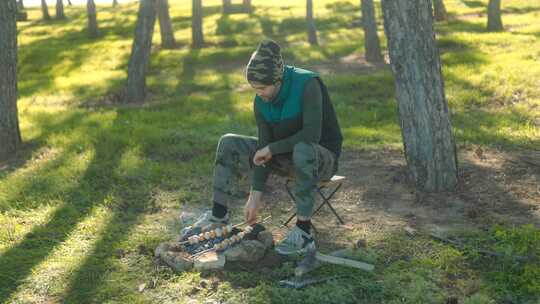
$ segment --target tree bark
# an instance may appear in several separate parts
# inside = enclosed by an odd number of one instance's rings
[[[0,33],[0,161],[5,160],[14,155],[17,151],[21,143],[21,139],[18,119],[17,100],[17,32],[16,27],[17,5],[15,0],[2,0],[0,3]]]
[[[161,41],[161,47],[167,49],[171,49],[176,47],[176,42],[172,28],[169,12],[168,0],[158,0],[157,5],[158,3],[158,8],[157,8],[160,27]]]
[[[410,0],[406,1],[384,0],[382,2],[385,30],[388,41],[392,70],[395,77],[396,90],[404,149],[410,175],[419,189],[425,191],[436,192],[454,189],[457,183],[457,163],[456,148],[450,120],[450,116],[444,90],[444,82],[442,76],[440,58],[435,42],[431,0]]]
[[[227,14],[231,13],[232,6],[231,1],[232,0],[223,0],[223,14]]]
[[[201,0],[192,0],[192,48],[200,48],[204,46],[203,25],[203,19],[202,4]]]
[[[313,16],[313,1],[311,0],[307,0],[306,5],[306,19],[308,35],[308,40],[311,46],[312,45],[318,45],[317,33]]]
[[[117,0],[113,0],[112,6],[115,7],[118,5],[118,1]]]
[[[64,9],[63,2],[62,0],[57,0],[56,5],[56,19],[66,19],[66,17],[64,13]]]
[[[17,2],[16,0],[17,12],[16,21],[27,21],[27,13],[24,8],[24,5],[22,0],[18,0]]]
[[[95,5],[94,0],[87,0],[87,4],[88,24],[89,37],[93,38],[97,37],[99,33],[98,29],[97,20],[96,6]]]
[[[252,11],[252,9],[251,0],[243,0],[243,8],[246,13],[251,13]]]
[[[376,63],[380,63],[384,61],[381,51],[379,38],[377,34],[377,27],[375,13],[375,9],[373,4],[373,0],[361,0],[362,21],[364,32],[366,54],[365,56],[367,61]]]
[[[46,20],[50,20],[51,18],[48,11],[48,7],[46,1],[47,0],[41,0],[41,4],[43,19]]]
[[[127,90],[125,100],[126,103],[142,102],[146,96],[146,76],[148,68],[156,16],[156,0],[141,0],[139,8],[131,54],[128,66]]]
[[[502,21],[500,8],[501,4],[501,0],[489,0],[488,7],[488,16],[487,27],[488,31],[500,31],[504,30]]]
[[[443,0],[433,0],[434,10],[434,16],[436,21],[446,21],[447,19],[447,13],[446,8],[444,4]]]

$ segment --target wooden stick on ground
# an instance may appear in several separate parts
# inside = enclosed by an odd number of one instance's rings
[[[295,277],[302,277],[311,272],[323,266],[323,263],[329,263],[357,268],[370,272],[374,269],[373,265],[349,259],[348,258],[350,249],[344,248],[346,249],[340,249],[332,252],[327,255],[319,252],[313,251],[306,253],[305,257],[298,265],[295,269]]]
[[[374,270],[374,265],[369,264],[362,262],[354,260],[328,255],[317,252],[315,256],[316,259],[322,262],[324,262],[337,265],[341,265],[355,268],[370,272]]]

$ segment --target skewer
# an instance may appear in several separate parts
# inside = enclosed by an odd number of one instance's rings
[[[194,254],[190,258],[194,258],[205,253],[212,251],[219,251],[224,250],[233,245],[239,242],[243,239],[245,235],[250,233],[251,232],[253,228],[249,226],[245,228],[245,230],[224,240],[220,243],[215,245],[211,248],[202,251]]]
[[[217,237],[224,237],[232,231],[232,229],[239,227],[243,225],[247,224],[247,222],[243,222],[232,226],[230,225],[220,227],[213,223],[208,225],[203,228],[200,234],[189,237],[187,241],[180,242],[179,245],[190,244],[196,244],[202,241],[213,239]],[[271,218],[271,215],[265,218],[260,222],[261,224],[265,222]],[[206,230],[211,227],[219,227],[211,230]],[[252,226],[247,226],[250,227]]]
[[[196,244],[200,242],[222,236],[224,237],[232,231],[233,226],[229,225],[219,228],[215,229],[215,230],[203,232],[197,235],[190,236],[187,241],[185,241],[178,243],[181,245],[188,244]]]
[[[215,250],[214,248],[210,248],[205,250],[204,250],[200,252],[196,253],[191,256],[191,258],[194,258],[198,256],[214,250]]]
[[[261,224],[265,222],[271,218],[271,215],[268,216],[259,222],[259,224]],[[236,228],[243,225],[248,224],[247,222],[242,222],[244,223],[237,224],[232,227],[235,228]],[[256,224],[255,222],[254,224]]]

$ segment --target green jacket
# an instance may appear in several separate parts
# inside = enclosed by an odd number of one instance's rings
[[[291,154],[295,144],[301,142],[316,143],[333,152],[338,160],[341,152],[342,136],[335,112],[325,85],[316,73],[291,66],[285,66],[282,84],[278,94],[271,102],[265,102],[257,95],[254,101],[254,111],[258,129],[258,149],[268,145],[273,155],[282,154]],[[269,167],[257,167],[253,171],[252,189],[262,191],[270,170]]]

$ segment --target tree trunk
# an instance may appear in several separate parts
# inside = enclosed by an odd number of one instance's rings
[[[87,0],[87,5],[88,23],[88,27],[89,35],[92,39],[98,36],[98,35],[97,15],[94,0]]]
[[[141,0],[139,8],[131,54],[128,66],[128,72],[127,89],[125,102],[129,103],[136,102],[142,102],[146,96],[146,76],[148,68],[155,22],[156,18],[156,0]]]
[[[243,0],[243,8],[246,13],[251,13],[252,11],[252,9],[251,0]]]
[[[489,0],[488,7],[488,18],[487,27],[488,31],[500,31],[504,30],[502,21],[500,8],[501,4],[501,0]]]
[[[379,38],[377,34],[377,27],[375,13],[375,9],[373,4],[373,0],[361,0],[362,20],[363,27],[364,31],[365,45],[366,52],[365,56],[367,61],[372,62],[379,63],[384,61],[381,51]]]
[[[158,6],[157,10],[158,12],[158,16],[160,27],[161,40],[161,44],[162,48],[169,49],[175,48],[176,42],[172,28],[169,12],[168,0],[158,0],[157,2]]]
[[[313,16],[313,1],[311,0],[307,0],[306,5],[306,17],[308,36],[308,40],[311,45],[318,45],[317,33]]]
[[[56,5],[56,19],[66,19],[66,17],[64,13],[64,9],[63,2],[62,0],[57,0]]]
[[[46,1],[47,0],[41,0],[41,4],[43,19],[46,20],[50,20],[51,18],[48,11],[48,7]]]
[[[17,0],[19,1],[16,1],[17,12],[16,21],[27,21],[27,13],[24,8],[24,5],[22,0]]]
[[[201,0],[192,0],[192,48],[200,48],[204,46],[203,25],[203,19],[202,4]]]
[[[420,190],[437,192],[454,189],[457,183],[457,165],[456,148],[452,130],[447,102],[445,96],[439,53],[436,47],[432,13],[431,0],[410,0],[406,1],[382,0],[385,30],[388,41],[392,70],[395,78],[396,90],[404,149],[410,175]]]
[[[17,151],[21,143],[21,139],[18,119],[17,100],[17,35],[16,24],[17,8],[15,0],[2,0],[0,3],[0,33],[0,161],[5,160],[14,155]]]
[[[112,6],[115,7],[118,5],[118,1],[117,0],[113,0],[113,2]]]
[[[232,6],[231,1],[232,0],[223,0],[223,14],[227,14],[231,13]]]
[[[443,0],[433,0],[434,10],[434,16],[436,21],[446,21],[447,19],[447,13]]]

